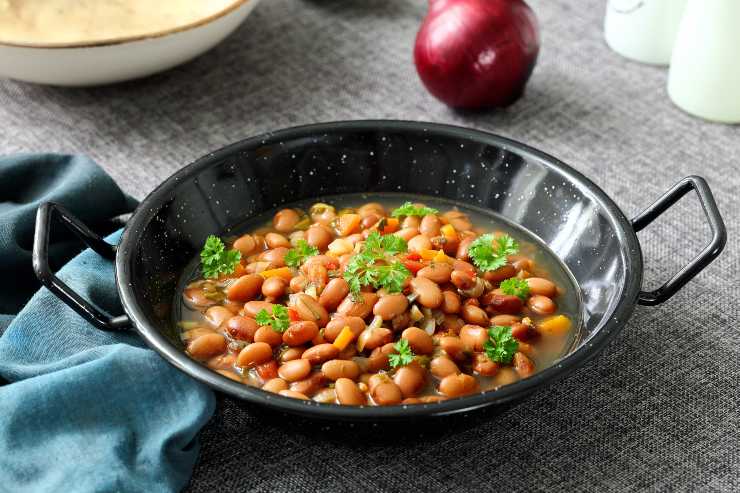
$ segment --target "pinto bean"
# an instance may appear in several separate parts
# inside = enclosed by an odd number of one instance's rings
[[[440,234],[441,221],[436,215],[430,214],[424,216],[421,221],[419,228],[420,232],[428,237],[432,237],[437,236]]]
[[[461,239],[458,245],[455,256],[457,259],[464,260],[469,260],[469,250],[470,244],[476,239],[472,237],[467,237]]]
[[[402,338],[408,340],[410,347],[415,354],[431,354],[434,349],[434,345],[432,337],[423,330],[416,327],[409,327],[403,331]]]
[[[328,323],[324,330],[324,338],[326,341],[333,342],[345,326],[348,326],[353,333],[356,339],[365,329],[366,325],[363,319],[359,317],[345,316],[337,316]]]
[[[282,342],[282,334],[279,333],[273,330],[271,326],[261,326],[256,332],[254,336],[254,342],[264,342],[268,344],[273,347],[279,346]]]
[[[345,297],[344,299],[337,308],[337,313],[347,316],[354,316],[364,318],[368,316],[372,311],[374,306],[378,299],[378,295],[370,292],[361,292],[362,302],[355,302],[351,294]]]
[[[301,319],[314,322],[320,327],[324,327],[329,322],[329,316],[325,308],[317,301],[307,294],[306,294],[301,293],[291,296],[291,304]]]
[[[525,378],[529,376],[534,373],[535,366],[531,359],[521,352],[517,351],[514,355],[513,360],[513,364],[514,368],[521,378]]]
[[[456,210],[452,210],[443,214],[443,217],[458,231],[466,231],[472,229],[472,224],[466,214],[460,211]]]
[[[205,313],[205,318],[211,325],[215,327],[219,327],[225,322],[233,316],[232,312],[222,306],[214,306],[207,309]]]
[[[413,228],[417,229],[420,227],[421,223],[421,218],[418,216],[406,216],[401,224],[402,228]]]
[[[521,317],[513,315],[505,314],[501,314],[503,315],[498,315],[491,317],[490,322],[491,325],[500,326],[512,326],[513,324],[521,322]]]
[[[272,313],[273,304],[263,301],[248,301],[244,306],[244,314],[252,318],[256,317],[257,313],[264,309],[269,313]]]
[[[355,381],[361,373],[360,368],[357,363],[351,360],[345,360],[333,359],[322,364],[321,371],[326,378],[334,381],[340,378],[348,378]]]
[[[448,336],[444,336],[439,339],[439,346],[451,359],[459,361],[465,359],[465,345],[460,337]]]
[[[460,338],[466,350],[471,351],[476,351],[478,352],[483,351],[483,345],[488,339],[488,334],[486,329],[477,325],[464,325],[460,331]]]
[[[452,271],[452,267],[449,263],[443,262],[434,262],[429,265],[421,269],[417,273],[417,277],[424,277],[438,284],[443,284],[449,282]]]
[[[275,276],[276,277],[271,277],[263,281],[261,289],[262,293],[265,297],[279,298],[283,296],[286,290],[288,284],[283,278]]]
[[[378,405],[384,406],[387,405],[395,405],[401,403],[403,396],[400,388],[393,382],[385,382],[377,385],[372,389],[371,394],[374,402]]]
[[[431,240],[426,236],[422,234],[419,234],[407,241],[409,251],[418,253],[424,250],[428,250],[432,248]]]
[[[278,392],[279,395],[296,399],[305,400],[309,400],[309,399],[305,394],[292,390],[282,390]]]
[[[262,276],[255,274],[246,274],[248,275],[241,276],[226,289],[226,295],[229,300],[241,302],[246,302],[255,299],[258,295],[263,282]]]
[[[285,363],[285,362],[301,358],[305,350],[305,348],[301,346],[296,347],[290,347],[286,349],[280,353],[280,362]]]
[[[453,270],[451,273],[450,279],[453,285],[459,289],[463,290],[472,289],[476,284],[475,276],[465,271],[459,270]]]
[[[423,387],[425,382],[426,372],[422,367],[412,364],[403,367],[397,370],[393,378],[394,382],[400,389],[403,397],[411,397],[417,395]]]
[[[396,353],[394,343],[390,342],[382,346],[377,347],[373,350],[368,359],[368,364],[367,371],[374,372],[389,368],[389,362],[388,355]]]
[[[430,372],[436,377],[441,379],[449,375],[454,374],[460,373],[459,369],[455,362],[447,356],[439,356],[434,358],[430,362]]]
[[[527,306],[535,313],[539,315],[548,315],[553,313],[556,311],[557,307],[554,301],[552,301],[549,297],[541,295],[535,295],[528,298]]]
[[[518,296],[510,295],[498,294],[494,292],[485,293],[481,298],[481,303],[488,306],[494,311],[500,314],[516,314],[520,312],[523,306],[522,300]]]
[[[189,305],[194,305],[198,307],[202,307],[209,306],[216,304],[216,301],[207,298],[203,290],[199,288],[186,288],[183,293],[183,297]]]
[[[545,296],[549,298],[553,298],[557,293],[557,288],[556,284],[551,281],[547,279],[535,277],[532,277],[525,280],[529,287],[530,294],[535,295],[540,295]]]
[[[357,349],[361,351],[367,350],[371,351],[378,347],[379,347],[392,341],[393,335],[389,329],[381,327],[376,327],[371,329],[369,328],[363,331],[359,336],[357,340]]]
[[[259,326],[254,319],[248,317],[236,315],[230,318],[226,323],[226,330],[231,337],[238,340],[247,341],[252,341],[256,332],[259,328]]]
[[[486,326],[489,324],[489,320],[488,316],[485,311],[478,307],[470,304],[464,304],[461,309],[461,315],[464,320],[470,324],[482,326]]]
[[[265,241],[268,247],[271,248],[283,247],[290,248],[291,244],[287,238],[281,234],[277,233],[267,233],[265,236]]]
[[[439,308],[446,314],[454,314],[459,312],[461,308],[461,301],[459,295],[454,292],[449,290],[442,291],[443,299],[442,303]]]
[[[355,382],[347,378],[338,378],[335,383],[335,389],[337,400],[340,404],[357,406],[365,404],[365,397]]]
[[[272,358],[272,347],[268,344],[264,342],[255,342],[248,345],[242,349],[237,358],[237,365],[241,367],[252,367],[268,361]]]
[[[464,272],[468,274],[472,277],[475,277],[477,274],[476,268],[468,262],[461,260],[457,259],[452,262],[453,270]]]
[[[512,264],[507,264],[495,270],[487,271],[483,274],[483,278],[488,281],[494,283],[499,283],[502,281],[515,276],[516,274],[516,270]]]
[[[187,350],[193,358],[201,360],[207,359],[225,352],[227,348],[227,341],[223,335],[214,333],[202,335],[191,341],[187,348]]]
[[[273,218],[273,225],[274,229],[282,233],[288,233],[292,231],[300,220],[299,214],[294,209],[283,209],[276,213]]]
[[[341,278],[334,278],[327,283],[318,300],[318,301],[327,311],[335,310],[341,301],[346,297],[349,292],[349,286],[346,280],[340,277]]]
[[[368,229],[375,225],[381,218],[379,214],[372,212],[361,218],[361,225],[363,229]]]
[[[322,344],[316,345],[308,349],[302,354],[301,358],[307,360],[312,365],[318,365],[335,358],[339,355],[339,349],[331,343],[324,343]]]
[[[381,297],[375,304],[373,308],[373,313],[378,316],[381,316],[385,320],[390,320],[399,315],[405,312],[408,306],[408,299],[402,294],[390,294]]]
[[[448,397],[456,397],[472,393],[478,389],[477,380],[473,376],[466,374],[453,374],[445,377],[441,380],[438,389],[440,393]]]
[[[269,391],[269,392],[278,393],[288,389],[288,383],[281,378],[274,378],[269,380],[262,386],[262,390]]]
[[[404,239],[407,243],[413,238],[419,235],[419,232],[417,228],[411,228],[405,227],[400,230],[394,233],[395,235],[400,237]]]
[[[305,359],[295,359],[287,362],[281,365],[278,370],[278,373],[280,377],[289,382],[293,382],[301,380],[307,377],[311,371],[311,365],[309,361]]]
[[[283,247],[278,247],[266,251],[259,255],[260,260],[268,262],[272,265],[270,266],[277,268],[285,266],[284,258],[287,253],[290,249]]]
[[[429,308],[437,308],[442,302],[442,293],[439,287],[435,282],[423,277],[417,277],[411,280],[411,288],[418,296],[417,300],[422,305]]]
[[[301,275],[297,275],[290,280],[289,287],[291,292],[296,293],[303,291],[307,287],[308,281],[305,277]]]
[[[306,240],[308,244],[317,248],[322,251],[326,250],[329,244],[334,239],[332,234],[327,227],[319,224],[314,224],[307,229],[306,234]]]
[[[314,321],[299,321],[297,322],[293,322],[283,334],[282,337],[284,343],[290,346],[299,346],[305,344],[313,339],[319,332],[319,327]]]
[[[517,322],[510,325],[512,334],[512,336],[520,341],[525,341],[537,335],[537,331],[533,329],[528,325],[523,323]]]
[[[321,371],[313,371],[307,378],[294,382],[290,384],[290,390],[301,393],[308,396],[311,396],[318,392],[325,382],[325,377]]]
[[[474,354],[473,361],[473,370],[477,373],[483,376],[492,376],[496,374],[500,368],[499,364],[489,359],[487,355],[484,353],[479,352]]]
[[[375,202],[370,202],[365,204],[364,204],[357,209],[357,214],[361,217],[365,217],[370,214],[375,214],[381,216],[385,216],[386,212],[382,204]]]
[[[237,239],[233,244],[233,248],[239,251],[245,258],[254,253],[259,245],[253,236],[248,234],[245,234]]]

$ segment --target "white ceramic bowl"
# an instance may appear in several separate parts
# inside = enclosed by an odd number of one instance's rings
[[[230,7],[216,14],[184,26],[143,35],[96,42],[53,44],[25,44],[0,42],[0,76],[30,82],[62,86],[89,86],[113,83],[142,77],[166,70],[194,58],[215,46],[235,30],[244,20],[259,2],[259,0],[236,0]]]

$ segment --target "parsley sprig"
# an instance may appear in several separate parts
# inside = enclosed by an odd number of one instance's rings
[[[494,362],[507,364],[511,362],[515,353],[518,349],[518,341],[513,337],[511,327],[507,326],[493,326],[488,329],[489,340],[486,341],[483,346],[485,352],[489,359]]]
[[[223,241],[215,235],[209,235],[200,254],[201,262],[201,269],[204,277],[209,278],[215,278],[222,274],[229,274],[233,273],[241,258],[241,253],[237,250],[226,250]]]
[[[288,310],[284,305],[275,304],[272,308],[272,314],[270,314],[264,309],[260,310],[255,317],[255,321],[261,326],[270,325],[275,332],[282,333],[286,331],[290,324],[290,320]]]
[[[422,216],[436,214],[440,211],[436,209],[428,207],[418,207],[413,204],[409,201],[407,201],[398,208],[391,212],[392,217],[407,216]]]
[[[319,254],[319,250],[315,247],[310,245],[304,240],[298,240],[295,248],[290,249],[286,254],[284,258],[285,264],[290,267],[297,268],[308,258]]]
[[[469,255],[475,265],[480,269],[484,271],[488,271],[495,270],[507,264],[507,255],[512,255],[518,252],[519,246],[517,242],[507,234],[494,239],[493,234],[484,234],[471,243],[469,249]]]
[[[398,353],[389,355],[388,359],[391,367],[394,368],[407,365],[413,361],[415,356],[409,345],[408,339],[400,339],[394,346],[394,348]]]
[[[516,296],[525,301],[529,295],[530,289],[528,283],[524,279],[514,278],[510,278],[505,280],[500,283],[500,288],[504,293],[504,294]]]
[[[348,283],[354,299],[359,301],[361,286],[372,286],[377,289],[384,288],[390,293],[401,292],[404,282],[412,273],[399,261],[392,258],[392,256],[407,251],[407,244],[402,238],[392,235],[381,236],[376,230],[368,236],[362,250],[351,258],[344,272],[344,278]]]

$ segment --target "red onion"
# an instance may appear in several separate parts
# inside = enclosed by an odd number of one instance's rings
[[[422,81],[431,94],[452,107],[470,109],[507,106],[520,97],[535,65],[539,49],[539,37],[536,16],[523,0],[430,0],[429,11],[417,35],[414,52],[416,68]]]

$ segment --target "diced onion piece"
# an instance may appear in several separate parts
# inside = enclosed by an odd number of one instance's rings
[[[350,326],[345,326],[340,332],[332,344],[341,351],[345,349],[354,338],[354,334],[349,327]]]
[[[424,316],[417,306],[417,305],[413,304],[411,309],[410,312],[410,317],[413,322],[416,322],[424,318]]]
[[[419,294],[415,292],[413,292],[406,296],[408,297],[407,298],[409,303],[412,303],[418,298]]]
[[[436,320],[433,318],[426,318],[422,324],[421,323],[421,327],[428,335],[433,335],[436,329]]]
[[[308,285],[304,291],[304,293],[310,296],[315,299],[318,299],[318,295],[316,286],[312,283]]]
[[[352,252],[354,247],[351,242],[343,238],[338,238],[331,242],[328,246],[328,250],[336,256],[340,256]]]
[[[383,318],[379,315],[375,315],[373,319],[369,325],[367,327],[371,329],[381,327],[383,322]]]

